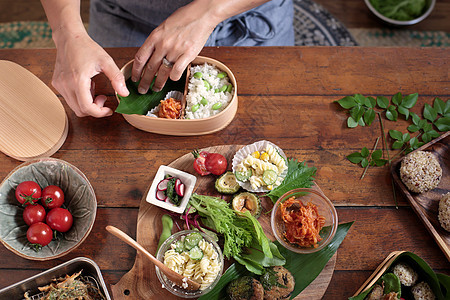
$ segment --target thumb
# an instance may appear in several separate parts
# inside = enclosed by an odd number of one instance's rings
[[[108,77],[115,91],[121,96],[125,97],[129,95],[129,92],[127,88],[125,83],[125,79],[123,74],[118,68],[112,59],[110,59],[105,62],[104,62],[102,66],[102,70],[107,77]]]

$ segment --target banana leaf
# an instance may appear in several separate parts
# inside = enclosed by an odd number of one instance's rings
[[[120,102],[115,112],[123,114],[135,114],[146,115],[148,111],[152,109],[158,105],[160,101],[164,99],[166,95],[169,91],[178,91],[183,92],[185,87],[186,71],[179,81],[173,81],[168,79],[165,85],[161,91],[157,92],[153,92],[152,88],[156,79],[153,79],[148,92],[145,94],[140,94],[137,89],[140,82],[134,82],[130,79],[126,80],[126,85],[130,93],[127,97],[123,97],[118,95]]]
[[[353,222],[342,224],[340,224],[334,237],[330,244],[323,249],[315,253],[309,254],[300,254],[292,252],[283,247],[277,242],[275,242],[280,252],[286,260],[284,267],[290,271],[294,277],[296,282],[294,290],[291,295],[291,299],[295,297],[309,285],[321,272],[329,260],[337,250],[353,223]],[[248,275],[252,276],[254,275],[243,266],[237,263],[233,263],[223,275],[215,287],[207,294],[198,299],[218,300],[223,299],[228,299],[226,292],[226,286],[233,280]]]
[[[445,275],[443,274],[435,273],[427,263],[421,258],[415,254],[410,252],[405,252],[400,254],[386,271],[385,274],[391,272],[392,272],[392,267],[396,265],[396,263],[402,261],[409,265],[418,273],[419,277],[418,282],[422,281],[426,281],[429,285],[438,300],[445,300],[450,299],[450,276]],[[366,291],[354,297],[350,297],[349,300],[363,300],[370,292],[373,286]],[[402,294],[408,294],[409,288],[402,287]]]

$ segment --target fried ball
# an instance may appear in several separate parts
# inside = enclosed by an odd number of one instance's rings
[[[416,151],[409,154],[402,159],[400,170],[400,177],[402,181],[410,191],[417,193],[423,193],[433,189],[438,186],[442,176],[442,169],[436,157],[432,153],[424,151]]]
[[[264,288],[264,300],[275,300],[288,299],[294,289],[295,285],[295,280],[292,274],[285,268],[281,266],[277,266],[268,270],[260,279],[262,284]]]

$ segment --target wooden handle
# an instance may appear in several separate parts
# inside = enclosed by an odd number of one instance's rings
[[[134,248],[139,251],[144,255],[151,261],[172,281],[179,286],[183,286],[184,280],[183,282],[184,276],[181,275],[170,269],[160,261],[157,259],[136,241],[128,235],[119,229],[113,226],[110,225],[106,226],[106,230],[115,236]],[[187,279],[185,283],[187,283],[187,289],[197,290],[200,288],[200,284],[189,279]]]
[[[107,227],[106,225],[106,230],[129,245],[139,251],[143,254],[154,263],[154,264],[160,268],[164,268],[165,266],[162,262],[157,259],[136,241],[124,232],[117,228],[113,226],[108,225]]]

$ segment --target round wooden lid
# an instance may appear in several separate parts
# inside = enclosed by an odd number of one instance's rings
[[[50,156],[56,152],[62,145],[67,137],[68,129],[68,120],[63,106],[58,98],[47,85],[42,82],[39,78],[21,66],[13,62],[0,60],[0,151],[9,156],[22,161],[45,156]]]

